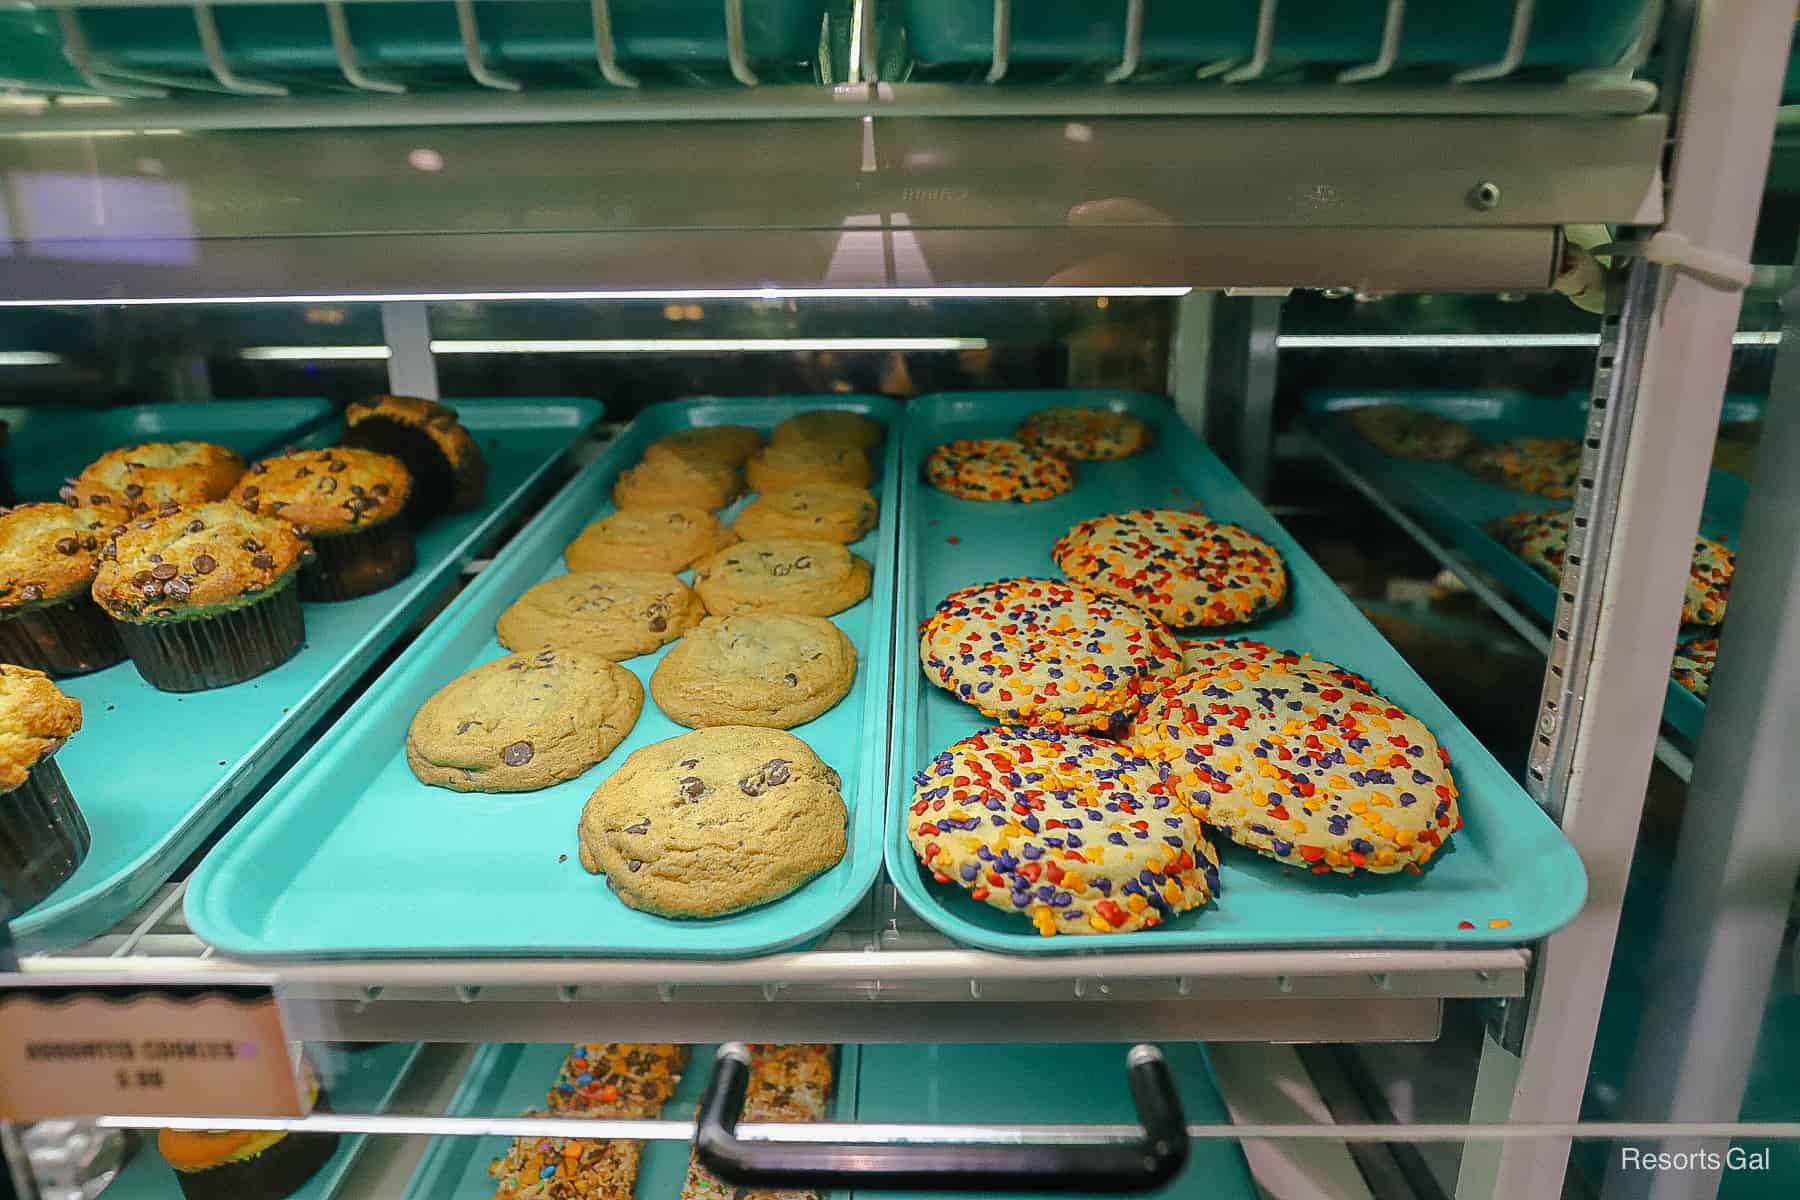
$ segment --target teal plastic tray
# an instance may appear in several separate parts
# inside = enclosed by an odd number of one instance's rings
[[[69,881],[12,922],[13,935],[28,949],[64,944],[94,935],[131,913],[161,885],[252,792],[309,730],[528,502],[557,460],[603,412],[599,402],[585,399],[450,401],[480,443],[490,471],[482,507],[430,523],[419,537],[415,571],[397,586],[354,601],[306,605],[306,641],[301,653],[271,672],[232,687],[179,695],[158,691],[144,682],[129,662],[59,683],[83,705],[83,729],[55,756],[93,833],[89,855]],[[328,445],[336,425],[320,428],[307,440]]]
[[[268,398],[140,405],[88,410],[70,408],[16,407],[0,410],[10,429],[5,454],[16,494],[25,501],[55,501],[62,483],[108,450],[147,441],[206,440],[222,444],[253,458],[270,452],[292,439],[299,439],[334,413],[331,404],[322,398]]]
[[[385,1112],[420,1052],[420,1043],[392,1043],[353,1053],[317,1043],[309,1043],[305,1051],[320,1075],[322,1090],[333,1112],[344,1114],[377,1114]],[[156,1149],[153,1133],[106,1188],[106,1194],[117,1200],[176,1200],[181,1194],[175,1173]],[[288,1200],[326,1200],[335,1195],[366,1144],[369,1136],[344,1134],[333,1156],[298,1190],[290,1194]]]
[[[570,1044],[485,1044],[477,1052],[445,1111],[450,1116],[512,1117],[547,1107],[547,1095]],[[436,1137],[429,1143],[400,1200],[486,1200],[494,1194],[494,1182],[487,1172],[488,1163],[506,1152],[510,1140],[503,1137]],[[644,1142],[634,1195],[649,1200],[677,1200],[686,1177],[690,1142],[661,1140]],[[693,1046],[691,1060],[676,1091],[664,1105],[662,1119],[691,1120],[717,1046],[704,1044]],[[853,1120],[858,1092],[859,1046],[840,1046],[838,1068],[827,1118],[835,1122]],[[842,1200],[842,1193],[827,1192],[827,1200]]]
[[[863,1123],[906,1122],[1056,1124],[1136,1124],[1125,1066],[1128,1045],[1060,1040],[1053,1044],[872,1044],[862,1047],[861,1084],[855,1119]],[[1194,1140],[1187,1165],[1171,1182],[1146,1195],[1163,1200],[1204,1197],[1208,1200],[1255,1200],[1259,1195],[1244,1156],[1235,1140]],[[1218,1090],[1206,1052],[1199,1043],[1162,1044],[1188,1123],[1231,1123],[1232,1117]],[[980,1200],[980,1193],[882,1191],[857,1194],[880,1200]],[[1042,1077],[1048,1064],[1062,1083],[1058,1086],[1008,1086]],[[995,1087],[966,1086],[971,1081],[994,1081]]]
[[[1035,0],[1012,5],[1009,56],[1015,62],[1066,63],[1117,62],[1122,52],[1127,0]],[[1348,64],[1373,60],[1379,52],[1387,6],[1385,0],[1283,0],[1277,11],[1272,58],[1281,65]],[[1537,6],[1523,64],[1572,70],[1613,64],[1630,45],[1647,0],[1589,0]],[[1459,4],[1409,4],[1397,58],[1400,65],[1471,66],[1499,60],[1507,46],[1514,10],[1514,0],[1467,0]],[[1254,47],[1259,8],[1258,0],[1216,0],[1208,4],[1146,4],[1140,53],[1146,62],[1200,62],[1249,57]],[[925,63],[985,63],[992,57],[993,0],[903,0],[901,10],[909,45]]]
[[[1585,396],[1538,397],[1518,391],[1408,391],[1325,393],[1304,401],[1314,432],[1412,516],[1448,540],[1546,622],[1555,617],[1557,587],[1486,531],[1491,521],[1517,511],[1568,508],[1569,500],[1552,499],[1484,480],[1455,463],[1409,461],[1389,457],[1362,439],[1346,419],[1348,411],[1375,403],[1404,403],[1468,423],[1483,443],[1519,436],[1583,436],[1586,408]],[[1699,531],[1735,549],[1749,486],[1731,473],[1715,469],[1711,471]],[[1670,679],[1666,685],[1663,720],[1692,740],[1698,738],[1705,714],[1705,701]],[[1726,405],[1727,420],[1749,420],[1760,413],[1760,405],[1747,397],[1735,397]],[[1711,632],[1691,627],[1683,637],[1706,636]]]
[[[1586,896],[1585,874],[1575,850],[1552,822],[1286,531],[1189,432],[1166,401],[1141,394],[1094,391],[959,393],[923,397],[909,405],[906,444],[907,477],[914,480],[932,446],[954,437],[1007,435],[1026,414],[1054,404],[1080,403],[1134,412],[1154,425],[1157,443],[1147,454],[1112,462],[1078,464],[1076,487],[1049,501],[1020,505],[959,499],[925,486],[912,487],[902,511],[898,725],[887,858],[889,875],[909,904],[927,921],[958,941],[1005,952],[1058,953],[1269,946],[1516,944],[1546,936],[1574,917]],[[1216,902],[1150,930],[1102,937],[1037,935],[1026,920],[970,899],[960,888],[933,883],[919,866],[905,838],[913,774],[943,748],[990,723],[926,679],[917,662],[913,631],[947,593],[963,585],[1016,575],[1059,575],[1048,554],[1053,541],[1075,521],[1103,513],[1146,507],[1193,507],[1241,525],[1275,545],[1288,562],[1290,599],[1270,617],[1222,632],[1309,652],[1364,674],[1385,695],[1423,721],[1447,750],[1460,788],[1464,826],[1421,873],[1350,877],[1304,873],[1220,840],[1222,893]]]
[[[885,810],[900,429],[898,405],[878,397],[802,396],[704,400],[650,406],[519,535],[481,576],[201,864],[186,895],[187,915],[194,931],[223,950],[246,957],[573,954],[731,958],[773,951],[815,937],[850,912],[878,875]],[[819,407],[851,409],[888,422],[877,529],[851,547],[874,565],[872,596],[833,618],[859,651],[857,679],[845,701],[795,731],[841,774],[849,812],[848,845],[842,861],[787,897],[745,912],[704,920],[670,920],[628,908],[577,860],[575,831],[580,812],[596,785],[633,750],[686,732],[647,699],[632,734],[606,761],[578,778],[537,792],[505,795],[463,794],[419,784],[406,764],[402,743],[414,713],[437,689],[471,667],[505,653],[492,635],[495,618],[527,588],[565,570],[561,550],[587,523],[610,511],[612,482],[652,441],[678,428],[736,422],[768,428],[788,415]],[[662,651],[626,661],[646,684]]]

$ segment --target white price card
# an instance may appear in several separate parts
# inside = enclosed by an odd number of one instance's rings
[[[22,983],[27,977],[15,976],[0,988],[0,1120],[106,1115],[227,1115],[275,1117],[306,1115],[274,990],[268,985],[182,986]]]

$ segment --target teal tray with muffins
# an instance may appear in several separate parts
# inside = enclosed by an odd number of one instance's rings
[[[12,936],[27,950],[66,945],[97,934],[133,913],[280,767],[291,751],[454,580],[463,565],[487,546],[547,483],[564,454],[601,417],[602,405],[586,398],[473,400],[451,402],[488,459],[489,476],[479,508],[434,521],[418,535],[416,567],[401,583],[357,600],[304,606],[306,640],[300,652],[274,670],[233,686],[180,694],[155,690],[129,662],[57,682],[83,705],[83,727],[55,756],[93,835],[87,858],[61,887],[11,921]],[[329,422],[298,439],[310,445],[331,445],[340,428]],[[279,447],[292,431],[270,427],[261,444]],[[191,424],[184,433],[204,438],[205,427]],[[211,406],[196,404],[196,419]]]
[[[1310,431],[1412,517],[1448,541],[1546,623],[1554,618],[1558,587],[1489,533],[1494,520],[1516,512],[1567,508],[1570,502],[1516,489],[1477,476],[1454,462],[1417,461],[1389,456],[1360,437],[1347,418],[1354,409],[1375,404],[1404,404],[1467,424],[1482,443],[1517,437],[1583,437],[1587,398],[1579,393],[1548,397],[1503,390],[1374,390],[1320,393],[1305,399]],[[1746,481],[1715,466],[1710,473],[1698,532],[1735,549],[1749,490]],[[1670,679],[1662,712],[1666,723],[1690,739],[1697,739],[1704,719],[1705,700]],[[1727,397],[1724,416],[1727,422],[1753,420],[1760,412],[1760,405],[1744,397]],[[1689,625],[1681,638],[1716,636],[1716,629]]]
[[[572,955],[725,958],[767,953],[818,937],[851,911],[879,875],[886,808],[888,725],[901,432],[901,406],[885,398],[832,395],[705,399],[657,404],[645,410],[497,555],[495,560],[205,859],[190,881],[185,910],[194,931],[221,950],[248,958],[286,957]],[[699,425],[742,424],[766,430],[787,417],[816,408],[846,409],[882,421],[888,431],[872,488],[880,503],[879,523],[849,548],[874,567],[871,595],[831,618],[858,651],[857,673],[847,697],[821,715],[792,729],[841,777],[848,819],[843,859],[787,895],[748,910],[702,919],[670,919],[629,907],[579,861],[576,826],[591,792],[635,750],[689,732],[663,714],[648,693],[630,735],[585,774],[535,791],[492,794],[425,786],[409,768],[404,744],[415,712],[439,689],[471,668],[505,653],[495,638],[495,619],[531,586],[566,573],[562,550],[586,525],[611,511],[614,479],[660,437]],[[645,684],[668,646],[623,662]],[[721,515],[735,518],[741,498]]]
[[[445,1109],[446,1116],[512,1117],[546,1109],[547,1095],[571,1046],[567,1043],[491,1043],[480,1046]],[[488,1164],[506,1152],[510,1138],[494,1137],[435,1137],[429,1142],[400,1200],[487,1200],[495,1194],[495,1182],[487,1173]],[[691,1144],[685,1140],[644,1141],[633,1195],[674,1199],[682,1195]],[[674,1093],[663,1106],[661,1120],[691,1121],[718,1046],[711,1044],[692,1045],[690,1060]],[[852,1044],[839,1046],[834,1084],[827,1110],[827,1120],[844,1123],[855,1119],[862,1047]],[[823,1200],[842,1200],[843,1193],[827,1192]]]
[[[352,1052],[322,1043],[308,1043],[305,1053],[319,1075],[323,1100],[332,1112],[346,1114],[381,1114],[388,1109],[423,1048],[420,1043],[395,1041]],[[105,1188],[115,1200],[176,1200],[181,1194],[176,1172],[158,1152],[153,1132]],[[287,1193],[287,1200],[327,1200],[337,1194],[368,1140],[368,1135],[343,1134],[330,1158],[297,1190]]]
[[[1106,391],[945,393],[918,398],[908,406],[906,477],[916,479],[932,447],[958,437],[1005,437],[1032,412],[1061,404],[1135,413],[1153,429],[1154,445],[1131,458],[1076,464],[1074,488],[1048,500],[1023,504],[962,499],[921,484],[910,489],[902,514],[895,750],[887,851],[888,874],[909,905],[927,922],[959,942],[992,950],[1038,954],[1260,947],[1353,947],[1519,944],[1546,936],[1576,916],[1586,896],[1586,875],[1576,852],[1558,828],[1288,533],[1186,427],[1167,401],[1143,394]],[[1221,860],[1216,900],[1134,933],[1039,935],[1026,917],[972,898],[960,886],[935,882],[917,861],[907,836],[914,775],[949,745],[994,723],[929,680],[918,665],[915,630],[946,594],[959,587],[1012,576],[1062,577],[1050,559],[1050,544],[1075,522],[1098,514],[1150,507],[1198,508],[1214,519],[1237,524],[1274,546],[1287,562],[1287,600],[1254,622],[1188,634],[1254,639],[1328,660],[1368,678],[1380,693],[1423,722],[1449,754],[1464,825],[1419,873],[1320,875],[1286,866],[1213,834]]]

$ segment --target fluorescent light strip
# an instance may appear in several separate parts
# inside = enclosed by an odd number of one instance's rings
[[[274,294],[265,296],[85,298],[0,299],[0,308],[181,306],[292,303],[355,303],[476,301],[485,302],[586,300],[665,301],[742,299],[753,300],[853,298],[888,298],[903,299],[1135,297],[1140,296],[1180,297],[1194,290],[1187,286],[1134,286],[1098,287],[1022,286],[1012,287],[779,288],[656,290],[572,290],[554,291]]]
[[[0,367],[15,367],[54,365],[63,362],[62,356],[53,353],[30,351],[0,351]]]
[[[985,338],[932,337],[823,337],[799,338],[538,339],[435,339],[430,343],[433,353],[447,355],[526,354],[664,354],[742,352],[781,352],[827,350],[858,351],[953,351],[986,349],[989,344]],[[246,347],[239,356],[250,361],[370,361],[390,358],[389,347],[378,345],[318,346],[275,345]]]
[[[1520,348],[1591,349],[1599,345],[1599,335],[1578,333],[1532,334],[1290,334],[1278,334],[1277,345],[1279,349],[1497,349]],[[1733,344],[1740,346],[1773,346],[1781,343],[1781,331],[1741,331],[1733,334]]]

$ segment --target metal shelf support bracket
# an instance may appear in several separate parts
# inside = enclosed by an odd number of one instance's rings
[[[326,15],[340,72],[347,82],[358,89],[390,94],[404,94],[407,89],[403,84],[373,76],[363,70],[357,61],[344,0],[325,0]]]
[[[752,87],[759,86],[760,80],[749,64],[744,31],[742,0],[724,0],[724,14],[727,38],[729,64],[732,75],[743,85]]]
[[[1009,66],[1010,38],[1010,0],[993,0],[992,56],[989,69],[984,79],[988,84],[997,83],[1005,77]]]
[[[1225,83],[1238,83],[1256,80],[1264,74],[1271,60],[1278,5],[1278,0],[1260,0],[1253,53],[1249,61],[1242,66],[1227,72],[1224,76]]]
[[[594,32],[598,67],[607,82],[620,87],[635,88],[640,86],[641,81],[618,65],[610,13],[609,0],[591,0],[591,16]]]
[[[1109,84],[1122,82],[1130,78],[1137,70],[1140,63],[1144,9],[1144,0],[1128,0],[1122,55],[1119,64],[1107,72],[1104,78]]]
[[[520,91],[522,86],[519,82],[495,71],[487,65],[481,43],[478,19],[473,0],[455,0],[455,9],[466,68],[475,82],[490,89],[506,91]]]
[[[196,2],[192,6],[194,23],[210,72],[219,85],[229,91],[243,95],[286,96],[289,90],[281,85],[243,78],[233,71],[226,59],[216,20],[208,4]]]
[[[1337,77],[1337,82],[1348,84],[1372,81],[1383,77],[1391,72],[1396,63],[1404,25],[1406,0],[1388,0],[1381,42],[1376,58],[1368,63],[1344,70]]]
[[[1506,48],[1501,58],[1491,63],[1466,70],[1453,76],[1452,82],[1461,84],[1497,80],[1512,74],[1522,64],[1529,41],[1536,0],[1516,0]]]

